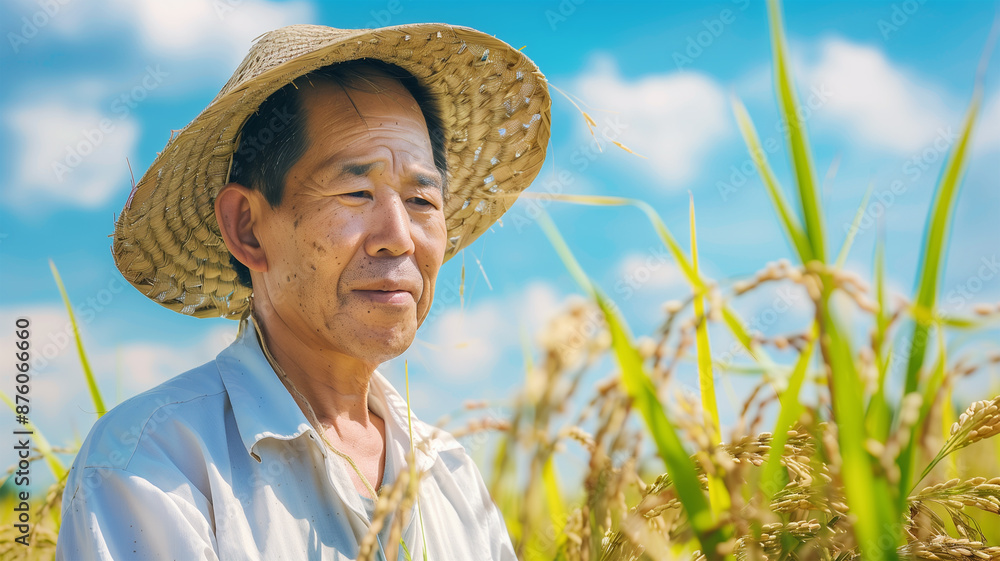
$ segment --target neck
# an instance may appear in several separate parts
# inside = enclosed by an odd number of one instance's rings
[[[327,445],[346,460],[353,469],[348,474],[356,490],[363,495],[375,499],[382,480],[385,457],[385,425],[382,419],[368,410],[369,385],[375,368],[345,354],[323,349],[322,345],[312,344],[296,334],[266,302],[254,308],[250,317],[258,331],[264,352],[295,401]]]
[[[345,423],[371,426],[372,420],[368,405],[368,398],[371,378],[374,372],[374,367],[338,352],[326,349],[320,349],[299,337],[269,306],[259,305],[254,308],[251,317],[265,347],[265,352],[276,365],[279,376],[309,420],[320,425],[317,429],[331,428],[340,433],[339,427]]]

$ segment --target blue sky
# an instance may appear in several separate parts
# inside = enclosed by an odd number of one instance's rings
[[[101,388],[114,403],[213,358],[235,335],[235,321],[191,319],[158,307],[123,282],[111,259],[109,234],[130,190],[129,161],[137,179],[167,141],[171,129],[181,129],[213,98],[259,33],[290,23],[314,23],[349,28],[432,21],[471,26],[501,38],[531,57],[557,88],[583,102],[598,124],[598,139],[589,136],[580,113],[555,89],[549,158],[532,190],[637,197],[654,205],[682,244],[688,243],[688,199],[696,203],[702,269],[724,285],[751,275],[770,261],[791,257],[760,181],[753,172],[730,109],[731,94],[745,102],[762,138],[780,147],[768,155],[786,189],[791,185],[773,93],[765,8],[761,1],[620,3],[579,0],[485,4],[404,0],[353,2],[238,0],[127,1],[123,0],[5,0],[0,9],[4,43],[0,48],[5,87],[0,90],[0,326],[0,343],[10,349],[15,316],[31,318],[35,350],[51,355],[36,364],[32,417],[56,444],[85,434],[94,420],[78,360],[64,335],[67,319],[47,262],[56,262],[68,287]],[[866,213],[884,216],[890,284],[895,293],[910,296],[931,192],[972,95],[976,68],[999,3],[913,0],[906,2],[785,2],[784,14],[800,98],[811,105],[805,118],[821,179],[836,161],[836,176],[822,189],[830,244],[837,249],[869,182],[876,195]],[[499,408],[524,380],[520,334],[531,340],[577,289],[534,220],[538,202],[521,199],[492,230],[441,269],[437,302],[411,351],[379,369],[401,386],[403,360],[409,360],[415,412],[430,422],[459,408],[465,399],[486,399]],[[542,202],[587,270],[619,304],[638,335],[655,329],[664,301],[687,297],[685,284],[646,220],[635,209],[584,207]],[[1000,250],[1000,62],[995,56],[986,73],[982,114],[956,211],[941,294],[944,305],[959,314],[971,310],[962,288],[977,301],[1000,301],[1000,275],[990,269]],[[802,330],[810,313],[804,296],[780,284],[733,302],[746,319],[769,335]],[[847,267],[868,276],[878,227],[872,217],[859,233]],[[725,378],[723,387],[737,395],[753,381]],[[78,159],[68,152],[85,140],[95,147]],[[695,387],[686,364],[677,380],[683,387]],[[467,273],[463,299],[456,298],[463,261]],[[723,332],[712,333],[716,350],[729,345]],[[964,392],[981,397],[986,376]],[[644,157],[628,154],[610,143],[617,140]]]

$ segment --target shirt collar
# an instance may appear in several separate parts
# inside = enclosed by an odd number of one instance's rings
[[[408,421],[408,411],[412,422],[412,434],[413,446],[416,451],[416,466],[419,471],[425,471],[431,468],[439,453],[463,448],[452,435],[445,431],[421,421],[408,410],[407,401],[401,396],[384,376],[376,370],[372,377],[369,390],[369,404],[373,411],[381,416],[386,423],[387,429],[387,439],[393,439],[400,448],[399,452],[404,456],[410,451],[410,430],[411,425]]]
[[[261,439],[270,438],[291,440],[313,429],[268,362],[259,344],[254,323],[247,318],[240,321],[239,331],[236,340],[219,354],[216,359],[222,381],[226,388],[240,436],[249,454],[259,462],[260,458],[254,451],[254,447]]]
[[[260,458],[254,451],[255,444],[266,438],[290,440],[315,430],[311,425],[264,355],[254,322],[249,317],[241,321],[237,339],[216,357],[220,375],[228,393],[239,433],[248,453],[259,462]],[[393,387],[385,377],[376,370],[373,374],[369,391],[369,404],[372,410],[383,418],[387,427],[387,439],[405,455],[410,446],[407,402]],[[418,470],[425,471],[433,465],[439,453],[461,448],[460,444],[447,432],[422,422],[413,415],[412,430],[414,445],[417,449],[416,462]]]

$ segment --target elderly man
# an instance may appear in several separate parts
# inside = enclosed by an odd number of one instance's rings
[[[58,559],[356,559],[371,528],[381,491],[415,473],[417,482],[414,507],[398,512],[367,540],[375,559],[422,558],[441,560],[514,559],[514,553],[502,519],[475,465],[454,438],[412,417],[405,400],[375,368],[408,348],[431,305],[439,266],[488,228],[539,172],[548,138],[550,101],[543,76],[524,55],[499,40],[473,30],[436,24],[415,24],[375,30],[340,30],[316,26],[291,26],[263,35],[211,105],[170,141],[134,189],[116,225],[113,250],[118,267],[132,284],[158,303],[187,315],[240,318],[238,339],[211,361],[121,404],[98,421],[82,447],[66,483]]]

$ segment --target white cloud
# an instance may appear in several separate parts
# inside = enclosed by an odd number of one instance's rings
[[[598,122],[598,131],[603,142],[619,141],[647,159],[635,159],[637,166],[645,167],[668,187],[678,188],[693,179],[711,148],[730,132],[729,108],[721,87],[705,74],[690,72],[647,75],[636,81],[627,81],[620,75],[611,57],[597,56],[589,71],[578,78],[576,86],[579,96],[595,111],[589,111]],[[584,142],[591,142],[588,134]],[[606,118],[603,111],[611,112]]]
[[[83,94],[39,100],[29,100],[10,107],[4,115],[5,124],[12,132],[18,152],[13,180],[3,195],[4,200],[15,207],[40,209],[52,205],[73,205],[88,208],[100,207],[115,195],[125,198],[130,181],[126,160],[135,148],[140,129],[133,120],[112,118],[94,104],[83,100],[90,96]],[[95,87],[87,84],[79,88],[65,87],[64,93]]]
[[[563,299],[549,283],[531,282],[519,291],[502,298],[484,298],[466,306],[449,308],[430,316],[418,336],[418,340],[403,359],[420,362],[441,381],[468,383],[483,380],[497,372],[493,369],[508,352],[520,358],[521,330],[533,341],[535,336],[562,307]]]
[[[516,310],[520,324],[530,335],[544,328],[553,317],[563,308],[564,298],[560,296],[552,285],[544,282],[536,281],[526,286],[522,293],[516,296]]]
[[[957,125],[956,116],[934,87],[908,72],[897,67],[877,48],[855,44],[839,38],[833,38],[822,42],[819,62],[806,71],[806,81],[828,94],[817,111],[819,120],[845,128],[852,138],[864,145],[909,155],[932,144],[942,131]],[[811,93],[803,91],[803,102]]]
[[[237,324],[233,321],[231,326],[220,326],[207,331],[195,346],[154,341],[136,342],[110,349],[101,349],[101,358],[110,363],[113,355],[120,363],[127,379],[123,391],[137,393],[146,390],[190,369],[214,359],[216,355],[234,341],[237,333]]]
[[[500,307],[496,302],[491,301],[460,309],[451,309],[441,314],[433,324],[428,342],[433,348],[431,355],[436,373],[446,380],[468,382],[482,379],[488,375],[490,365],[494,364],[500,355],[501,348],[500,341],[506,337],[504,324],[505,320]]]
[[[668,289],[687,287],[687,282],[677,265],[673,262],[666,249],[657,248],[645,254],[628,254],[620,262],[617,268],[619,277],[624,285],[639,291],[646,289],[656,290],[662,292]],[[620,287],[616,287],[616,292],[621,292]],[[625,294],[630,294],[626,290]]]
[[[313,7],[302,1],[276,3],[265,0],[180,0],[141,2],[126,0],[99,0],[62,7],[46,21],[46,32],[38,37],[63,37],[77,48],[113,37],[121,44],[116,48],[133,50],[144,68],[143,76],[123,78],[112,68],[84,80],[47,84],[34,80],[3,113],[3,122],[16,140],[15,170],[7,191],[0,194],[3,201],[22,211],[38,211],[54,206],[77,206],[89,209],[99,208],[115,198],[125,201],[130,183],[126,158],[133,155],[140,132],[137,122],[126,117],[155,89],[182,90],[210,80],[214,88],[233,70],[246,54],[253,40],[266,31],[294,23],[308,23],[313,17]],[[39,8],[31,2],[22,2],[21,10],[28,13]]]
[[[99,0],[77,5],[53,20],[53,27],[66,36],[75,37],[85,36],[96,28],[107,34],[110,21],[130,31],[148,53],[157,58],[186,59],[202,63],[216,61],[233,68],[246,54],[253,39],[267,31],[295,23],[310,23],[314,17],[312,6],[303,1],[275,2],[264,0],[165,0],[142,2],[127,0]]]

